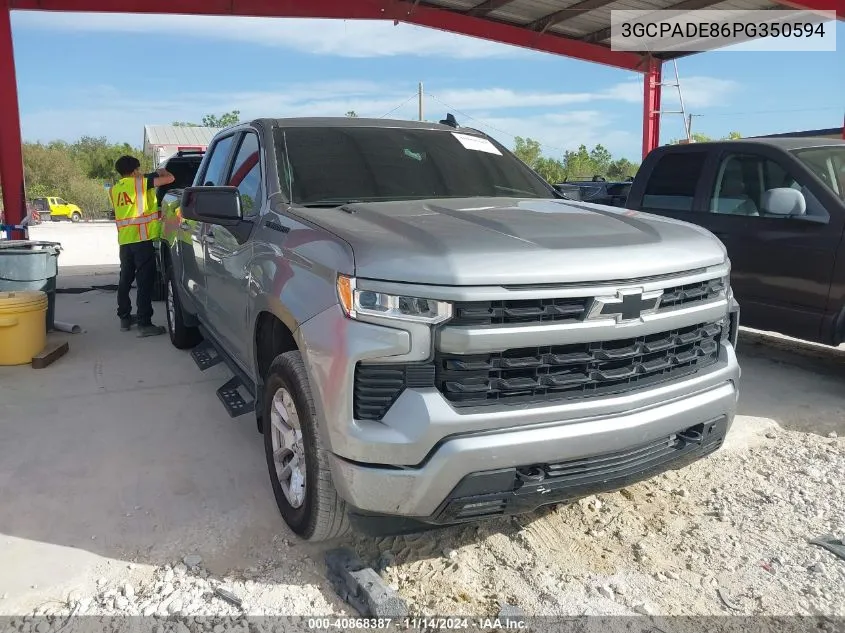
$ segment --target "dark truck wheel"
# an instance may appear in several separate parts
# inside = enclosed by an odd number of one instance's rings
[[[287,525],[299,536],[310,541],[322,541],[341,536],[349,530],[349,521],[344,503],[337,494],[332,479],[326,451],[323,447],[318,429],[315,409],[303,361],[298,350],[276,356],[265,379],[263,409],[265,453],[275,498],[279,509]]]
[[[202,336],[198,328],[186,325],[181,304],[173,286],[172,275],[169,270],[166,277],[167,281],[165,288],[166,313],[167,327],[171,342],[173,346],[179,349],[190,349],[196,346],[202,340]]]

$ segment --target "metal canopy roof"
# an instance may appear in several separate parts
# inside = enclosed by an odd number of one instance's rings
[[[425,0],[424,5],[434,6],[488,21],[515,26],[530,33],[552,35],[581,43],[593,44],[610,49],[611,26],[611,10],[632,10],[655,11],[661,10],[688,11],[705,9],[746,11],[759,10],[809,9],[824,10],[813,1],[795,2],[791,0],[549,0],[480,0]],[[835,0],[830,0],[825,10],[836,11],[839,19],[845,18],[845,2],[839,0],[839,8],[834,8]],[[654,57],[666,60],[684,56],[691,53],[654,54]]]
[[[194,0],[0,0],[0,5],[7,2],[10,9],[68,11],[212,15],[268,17],[390,20],[423,26],[641,72],[648,72],[647,63],[642,54],[611,50],[609,44],[611,10],[670,10],[683,11],[703,9],[759,10],[792,8],[817,11],[835,11],[839,19],[845,19],[845,0]],[[685,53],[665,54],[661,59],[671,59]]]

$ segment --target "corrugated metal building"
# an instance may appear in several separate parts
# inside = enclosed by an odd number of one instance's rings
[[[156,166],[172,155],[181,150],[205,150],[213,136],[222,128],[158,125],[145,125],[144,130],[144,153],[152,157]]]

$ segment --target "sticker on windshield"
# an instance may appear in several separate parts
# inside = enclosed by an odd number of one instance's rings
[[[452,134],[466,149],[494,154],[502,156],[501,152],[487,139],[479,137],[453,132]]]

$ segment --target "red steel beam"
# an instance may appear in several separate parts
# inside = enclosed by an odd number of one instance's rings
[[[643,121],[642,152],[643,158],[659,145],[660,110],[661,102],[662,62],[657,59],[651,59],[646,62],[644,78]]]
[[[845,21],[845,0],[775,0],[779,4],[791,8],[819,12],[835,12],[837,19]]]
[[[580,41],[551,33],[536,33],[519,26],[474,16],[448,9],[401,0],[122,0],[6,0],[15,9],[97,12],[216,15],[233,15],[257,17],[280,17],[393,20],[460,34],[606,65],[627,70],[637,70],[642,57],[636,53],[613,51],[608,47]]]
[[[21,135],[10,14],[8,6],[0,6],[0,96],[0,162],[0,183],[2,190],[5,225],[21,225],[26,215],[24,179]],[[16,229],[11,232],[11,239],[27,239],[26,229],[21,230]]]

